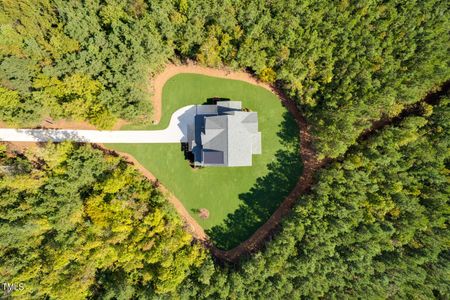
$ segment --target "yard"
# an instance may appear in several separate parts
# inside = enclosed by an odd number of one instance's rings
[[[178,74],[167,81],[163,89],[162,119],[159,125],[129,125],[123,129],[164,129],[168,124],[171,116],[177,109],[187,105],[205,103],[208,98],[219,97],[242,101],[244,107],[258,112],[260,130],[262,134],[262,154],[253,156],[253,167],[228,168],[224,167],[193,169],[185,159],[180,144],[107,144],[110,148],[131,154],[145,167],[157,177],[184,205],[191,214],[206,231],[212,240],[219,248],[228,249],[235,246],[248,237],[267,220],[283,199],[292,189],[301,173],[302,168],[298,152],[298,130],[293,119],[275,95],[263,88],[240,81],[205,76],[194,74]],[[209,218],[201,219],[197,211],[205,207],[209,212]]]

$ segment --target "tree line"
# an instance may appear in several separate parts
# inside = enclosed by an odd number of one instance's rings
[[[408,299],[413,298],[434,299],[445,299],[450,293],[448,282],[448,272],[450,261],[448,226],[449,214],[449,193],[448,186],[450,158],[448,150],[450,143],[450,96],[445,96],[434,110],[426,105],[423,116],[409,116],[399,124],[389,126],[350,150],[345,156],[318,172],[316,179],[317,183],[309,194],[301,196],[291,215],[284,220],[281,230],[266,246],[265,250],[243,260],[240,264],[222,267],[208,260],[177,290],[183,298],[208,299],[254,299],[367,298],[384,299],[391,298]]]
[[[450,74],[448,54],[449,36],[448,4],[441,0],[409,1],[327,1],[300,1],[294,0],[272,1],[144,0],[97,0],[93,1],[29,0],[12,1],[2,0],[0,4],[0,107],[0,120],[14,124],[37,124],[47,113],[56,118],[67,118],[87,121],[101,128],[110,128],[117,118],[132,120],[148,120],[151,112],[148,90],[149,76],[161,70],[168,60],[193,59],[207,66],[250,70],[261,80],[276,84],[296,101],[311,125],[316,139],[316,147],[321,157],[336,157],[343,153],[374,120],[395,115],[406,105],[419,101],[428,92],[446,80]]]
[[[24,153],[13,153],[4,145],[0,152],[0,273],[7,282],[25,282],[23,294],[29,297],[123,299],[137,298],[142,299],[169,298],[191,299],[318,298],[357,298],[363,295],[369,298],[443,298],[450,293],[447,278],[449,262],[448,210],[448,191],[450,96],[445,96],[435,108],[424,104],[423,115],[405,117],[400,123],[388,126],[350,149],[345,155],[317,173],[316,184],[310,193],[301,196],[291,214],[282,223],[281,230],[266,246],[264,250],[246,258],[236,265],[218,265],[192,238],[183,228],[180,220],[157,189],[120,158],[86,146],[68,143],[52,144]]]
[[[444,1],[327,1],[155,0],[95,0],[91,1],[33,0],[0,0],[0,120],[16,126],[36,125],[46,116],[90,122],[100,128],[108,128],[119,118],[131,120],[149,119],[151,111],[147,89],[149,75],[156,74],[168,60],[194,59],[204,65],[249,70],[262,80],[277,85],[296,102],[311,124],[319,157],[337,157],[341,158],[318,173],[311,193],[301,196],[293,212],[282,224],[280,233],[260,252],[236,265],[219,265],[194,242],[160,192],[121,159],[88,146],[66,143],[42,147],[37,151],[16,155],[2,145],[0,158],[0,277],[6,281],[27,283],[22,295],[29,297],[127,299],[131,298],[232,299],[272,298],[385,298],[444,298],[450,294],[447,281],[449,264],[448,213],[449,120],[448,97],[433,109],[426,105],[422,116],[410,116],[355,145],[356,139],[374,120],[397,115],[405,106],[416,102],[449,77],[448,4]]]
[[[124,293],[137,283],[144,284],[157,295],[170,293],[188,276],[193,266],[199,266],[205,258],[205,251],[197,244],[193,244],[191,235],[186,232],[180,219],[158,189],[135,169],[119,157],[106,154],[89,146],[82,146],[66,142],[61,144],[49,144],[36,150],[23,153],[12,153],[4,144],[0,149],[0,245],[0,276],[3,282],[24,284],[25,288],[21,291],[14,291],[12,295],[30,298],[85,299],[98,289],[107,296],[111,289],[117,289]]]

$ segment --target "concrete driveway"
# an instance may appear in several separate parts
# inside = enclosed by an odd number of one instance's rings
[[[194,122],[196,111],[196,105],[190,105],[179,109],[172,114],[169,125],[165,130],[129,130],[119,131],[97,130],[82,130],[60,129],[10,129],[0,128],[0,141],[21,142],[44,142],[48,141],[59,142],[68,140],[78,142],[105,143],[178,143],[187,141],[187,125]]]

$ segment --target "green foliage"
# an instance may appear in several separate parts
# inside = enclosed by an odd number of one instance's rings
[[[182,229],[181,223],[159,191],[120,158],[110,156],[86,146],[76,146],[69,143],[56,145],[50,144],[24,157],[8,157],[0,154],[0,164],[9,171],[0,173],[0,276],[5,282],[24,283],[27,289],[17,291],[13,294],[34,298],[83,299],[92,294],[93,286],[103,281],[122,275],[115,284],[132,286],[146,285],[154,294],[168,293],[174,290],[189,273],[189,269],[202,261],[204,253],[197,245],[191,245],[192,237]]]
[[[275,81],[276,77],[276,73],[270,68],[266,68],[260,71],[262,72],[259,75],[260,79],[263,81],[267,82],[272,83]]]
[[[446,97],[429,118],[413,116],[407,118],[397,125],[388,127],[376,136],[351,149],[343,160],[332,164],[317,175],[317,183],[310,194],[302,196],[292,215],[283,222],[282,230],[267,246],[266,250],[246,260],[237,268],[219,268],[211,272],[211,266],[208,262],[179,289],[180,295],[198,299],[268,299],[333,298],[342,299],[362,297],[372,299],[401,298],[445,298],[450,292],[448,283],[449,245],[448,225],[449,199],[448,181],[450,116],[449,101]],[[200,275],[206,273],[206,279]]]
[[[354,143],[358,135],[375,120],[398,113],[400,107],[420,100],[429,90],[447,80],[450,74],[448,54],[449,37],[446,30],[449,26],[448,7],[445,1],[434,0],[401,2],[397,1],[323,1],[213,1],[191,0],[187,9],[182,10],[172,6],[166,1],[153,1],[151,13],[162,29],[162,34],[183,57],[195,58],[201,63],[212,66],[230,65],[236,68],[250,68],[264,81],[271,82],[277,80],[285,91],[297,101],[313,126],[317,148],[322,156],[336,157],[345,152],[348,146]]]
[[[41,110],[37,107],[37,103],[33,101],[28,101],[25,99],[21,99],[19,93],[15,91],[4,88],[0,86],[0,119],[7,123],[11,125],[16,125],[19,121],[21,125],[22,124],[29,124],[36,120],[40,111]]]
[[[144,14],[142,1],[131,1],[127,4],[123,1],[113,0],[105,3],[91,2],[85,4],[77,2],[56,1],[60,14],[64,20],[64,30],[66,34],[80,43],[80,50],[76,53],[69,54],[62,59],[56,61],[54,67],[44,69],[45,75],[61,77],[71,76],[75,73],[84,74],[101,83],[104,87],[98,96],[98,101],[107,111],[106,115],[111,114],[115,117],[131,119],[144,115],[148,116],[151,109],[147,92],[148,78],[149,73],[159,67],[167,58],[170,52],[158,32],[154,21],[149,14]],[[97,121],[101,122],[100,116]]]
[[[169,59],[178,54],[180,59],[192,58],[208,66],[229,66],[253,71],[261,80],[277,84],[298,103],[306,115],[316,137],[316,146],[321,156],[337,157],[356,141],[359,134],[370,126],[371,122],[385,116],[394,116],[404,106],[418,101],[429,91],[449,78],[450,74],[448,52],[450,43],[448,32],[449,24],[447,3],[441,0],[409,1],[308,1],[285,0],[281,1],[259,1],[159,0],[148,2],[141,0],[124,1],[114,0],[80,2],[59,0],[19,1],[2,0],[0,18],[0,85],[12,90],[17,90],[24,99],[33,91],[34,80],[43,76],[63,81],[76,74],[82,74],[104,86],[96,101],[85,105],[94,108],[93,115],[82,117],[87,121],[106,127],[116,118],[135,119],[140,116],[149,117],[148,75],[156,72]],[[80,114],[67,113],[78,120]]]
[[[203,255],[181,228],[180,222],[166,206],[165,201],[155,189],[121,161],[90,148],[69,145],[49,146],[34,156],[10,157],[0,149],[2,168],[0,175],[0,277],[7,281],[27,283],[27,298],[67,298],[91,296],[93,291],[107,298],[157,297],[177,290],[183,298],[359,298],[445,298],[448,294],[448,188],[448,99],[434,110],[423,104],[423,117],[412,117],[383,131],[377,136],[351,148],[344,158],[320,173],[312,193],[303,197],[293,213],[284,223],[281,232],[266,249],[235,269],[221,268],[208,261],[196,268]],[[415,102],[449,78],[449,4],[443,0],[294,1],[128,0],[67,1],[59,0],[0,0],[0,120],[13,125],[35,124],[49,113],[53,117],[88,121],[102,128],[109,128],[117,118],[136,119],[140,116],[148,118],[151,111],[147,86],[148,74],[154,74],[168,59],[197,59],[201,64],[251,70],[262,80],[275,83],[296,101],[310,123],[320,157],[337,157],[345,153],[372,121],[396,115],[406,106]]]
[[[87,121],[101,128],[110,128],[118,117],[131,119],[141,115],[148,116],[150,112],[149,96],[146,91],[148,75],[165,61],[169,52],[157,31],[154,21],[142,11],[147,7],[138,1],[125,5],[123,1],[92,2],[84,4],[76,1],[52,1],[44,0],[34,1],[24,0],[16,1],[2,0],[0,4],[0,85],[11,90],[18,92],[21,100],[17,109],[26,111],[31,105],[40,106],[54,118],[58,119],[63,118]],[[92,97],[79,97],[82,92],[77,88],[91,90],[86,84],[100,86]],[[17,124],[29,124],[19,113],[10,120],[0,115],[0,120],[11,122]],[[38,112],[33,112],[32,120],[36,123],[44,116]]]
[[[50,109],[50,114],[57,118],[70,118],[81,121],[87,120],[98,127],[103,129],[112,127],[115,122],[115,118],[109,112],[100,102],[98,96],[103,88],[100,82],[93,80],[86,76],[78,74],[74,74],[61,81],[54,77],[49,77],[41,76],[35,79],[34,88],[38,90],[33,93],[34,97]]]

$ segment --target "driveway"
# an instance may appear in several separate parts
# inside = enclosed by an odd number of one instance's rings
[[[82,130],[60,129],[8,129],[0,128],[0,141],[21,142],[44,142],[48,141],[59,142],[68,140],[78,142],[105,143],[178,143],[187,141],[187,125],[194,122],[196,111],[196,105],[190,105],[179,109],[173,113],[168,127],[163,130],[130,130],[118,131],[96,130]]]

